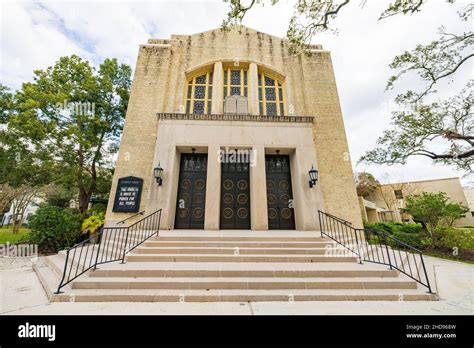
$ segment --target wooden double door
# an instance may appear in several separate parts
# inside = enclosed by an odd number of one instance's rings
[[[269,229],[278,229],[291,230],[295,229],[295,225],[293,199],[291,181],[290,159],[288,155],[265,155],[266,176],[267,198],[268,219]]]
[[[207,154],[181,154],[180,169],[177,202],[176,206],[175,229],[203,229],[204,225],[206,194],[207,166]]]
[[[251,229],[250,206],[250,162],[242,161],[237,163],[229,163],[223,162],[221,165],[221,193],[220,216],[220,229]]]

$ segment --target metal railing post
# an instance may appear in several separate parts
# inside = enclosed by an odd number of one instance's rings
[[[359,256],[359,264],[362,264],[362,256],[361,254],[359,242],[357,234],[358,234],[359,229],[353,229],[355,236],[357,248]]]
[[[159,236],[160,227],[161,223],[161,219],[162,211],[160,208],[159,212],[159,216],[157,230],[157,236]]]
[[[383,238],[385,245],[388,258],[388,262],[389,264],[390,270],[392,270],[392,266],[389,252],[388,247],[387,239],[384,231],[382,231]]]
[[[126,236],[124,246],[123,254],[121,263],[123,264],[126,262],[124,262],[126,254],[128,238],[129,234],[129,227],[127,227],[126,230]]]
[[[97,250],[97,254],[93,269],[96,270],[98,261],[98,259],[100,252],[100,248],[103,240],[102,236],[104,233],[104,229],[103,226],[98,237],[99,239]]]
[[[421,254],[420,252],[420,256],[423,269],[427,283],[428,291],[430,293],[432,293],[430,284],[428,276],[425,265],[422,252]],[[420,280],[421,282],[421,279]]]
[[[321,211],[318,210],[318,216],[320,228],[320,232],[321,238],[324,238],[323,233],[323,229],[321,217]]]
[[[62,288],[64,279],[65,277],[67,267],[69,256],[70,249],[68,249],[66,253],[65,265],[64,266],[63,275],[61,279],[60,283],[56,292],[54,293],[57,294],[61,293],[60,289]]]

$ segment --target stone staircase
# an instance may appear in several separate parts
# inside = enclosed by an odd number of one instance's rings
[[[65,253],[61,252],[55,255],[40,258],[34,267],[51,301],[104,302],[116,301],[159,302],[180,302],[319,301],[346,301],[357,300],[376,301],[380,300],[397,301],[436,300],[436,295],[428,293],[414,281],[395,270],[390,270],[385,266],[369,263],[359,264],[357,257],[326,238],[321,238],[319,232],[285,231],[216,231],[177,230],[160,232],[160,237],[152,237],[126,256],[126,263],[117,262],[99,265],[97,269],[81,276],[62,289],[63,293],[55,294],[64,267]]]

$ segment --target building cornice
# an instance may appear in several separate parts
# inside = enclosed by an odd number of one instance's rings
[[[264,122],[294,123],[313,123],[314,117],[312,116],[263,116],[259,115],[237,114],[197,114],[175,113],[157,113],[158,119],[161,120],[191,120],[214,121],[229,121]]]

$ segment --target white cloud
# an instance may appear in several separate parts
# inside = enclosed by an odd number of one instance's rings
[[[229,5],[222,0],[206,1],[71,1],[1,1],[0,82],[17,89],[21,82],[30,80],[34,69],[47,67],[63,55],[77,54],[98,64],[105,58],[114,57],[134,67],[139,44],[146,42],[148,38],[167,38],[172,34],[189,34],[220,27]],[[421,43],[427,43],[436,38],[437,28],[443,23],[449,30],[458,31],[470,23],[461,24],[455,11],[465,2],[459,1],[452,5],[443,0],[429,2],[421,12],[411,16],[399,16],[377,21],[388,1],[368,1],[363,10],[357,1],[342,11],[334,23],[339,30],[339,35],[325,34],[315,37],[315,43],[319,43],[332,52],[333,61],[351,153],[354,164],[363,153],[374,145],[377,138],[389,125],[390,113],[394,92],[384,92],[386,82],[391,73],[388,66],[394,56]],[[281,37],[285,36],[289,20],[292,14],[294,1],[280,0],[276,6],[257,4],[244,20],[244,24],[257,30]],[[380,176],[388,172],[393,178],[419,179],[463,175],[449,167],[432,164],[430,160],[422,158],[413,158],[404,166],[357,166],[356,170],[366,170]],[[414,83],[414,79],[407,79],[400,84],[397,91],[401,91]],[[458,84],[444,86],[442,93],[449,94],[458,88]],[[470,74],[467,67],[461,74]]]
[[[1,6],[1,45],[0,74],[2,83],[14,88],[18,88],[21,83],[31,79],[33,70],[46,67],[52,64],[60,56],[74,53],[82,55],[87,55],[78,45],[66,37],[51,24],[51,17],[44,13],[36,13],[29,8],[28,4],[24,3],[4,2]]]

